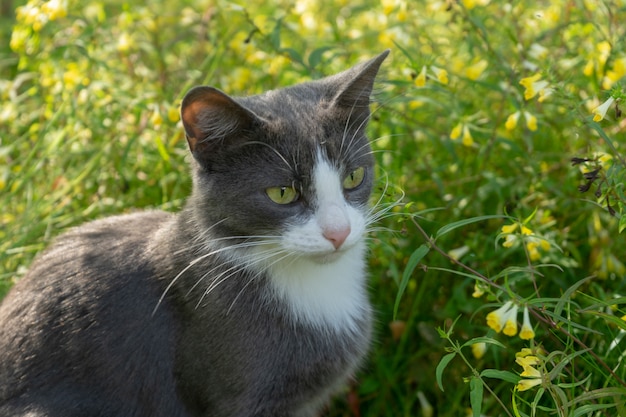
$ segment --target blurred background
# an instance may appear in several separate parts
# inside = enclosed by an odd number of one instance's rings
[[[501,2],[485,0],[279,1],[262,2],[198,0],[136,2],[75,0],[3,0],[0,20],[0,298],[24,274],[35,255],[66,229],[95,218],[147,208],[177,211],[190,191],[186,143],[179,118],[180,100],[192,85],[212,85],[232,95],[250,95],[339,72],[388,48],[392,50],[379,75],[369,130],[378,162],[378,182],[372,202],[387,213],[370,236],[370,287],[377,314],[377,339],[367,363],[328,412],[329,416],[411,416],[616,415],[624,411],[625,372],[623,367],[626,257],[623,175],[626,120],[621,114],[626,63],[626,2],[579,0]],[[502,334],[485,317],[510,300],[521,310],[530,310],[531,338]],[[515,354],[526,347],[542,358],[540,384],[527,393],[518,388],[521,370]]]

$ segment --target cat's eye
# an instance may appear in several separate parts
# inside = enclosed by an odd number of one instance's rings
[[[299,197],[299,193],[292,187],[284,186],[279,187],[272,187],[265,189],[266,193],[271,200],[275,203],[280,204],[289,204],[295,202]]]
[[[365,171],[364,167],[359,167],[348,174],[345,178],[343,182],[343,186],[345,190],[350,190],[355,188],[359,186],[363,182],[365,175]]]

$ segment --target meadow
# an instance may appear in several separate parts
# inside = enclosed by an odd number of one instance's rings
[[[370,236],[370,287],[377,314],[377,337],[367,363],[328,412],[327,416],[626,416],[626,195],[624,191],[626,127],[626,0],[497,1],[493,0],[276,0],[268,2],[197,0],[136,2],[85,0],[17,0],[2,3],[0,24],[0,297],[23,276],[34,256],[67,228],[104,216],[148,208],[178,211],[190,190],[186,142],[179,118],[180,99],[194,85],[212,85],[232,95],[249,95],[338,72],[390,48],[376,87],[369,130],[376,153],[378,180],[373,199],[391,211]]]

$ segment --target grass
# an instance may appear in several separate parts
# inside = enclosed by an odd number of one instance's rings
[[[378,314],[378,337],[369,360],[351,389],[338,399],[329,416],[355,416],[355,406],[363,416],[429,416],[429,409],[440,416],[483,415],[525,416],[552,413],[561,416],[625,414],[626,373],[622,363],[626,287],[624,259],[624,144],[626,125],[621,110],[626,62],[623,18],[626,6],[622,0],[594,2],[580,0],[548,2],[526,0],[509,5],[494,1],[297,1],[275,1],[260,5],[213,0],[156,1],[138,5],[114,0],[53,2],[15,0],[16,16],[5,11],[0,22],[0,273],[0,295],[24,274],[35,255],[67,228],[95,218],[147,208],[176,211],[190,192],[186,145],[176,111],[183,95],[192,85],[209,84],[235,95],[252,94],[337,72],[388,47],[393,51],[380,76],[370,130],[377,152],[380,183],[376,194],[390,203],[404,193],[403,203],[372,237],[370,261],[372,295]],[[520,312],[512,321],[522,323],[522,310],[528,309],[534,337],[507,336],[495,325],[505,312],[489,316],[509,300]],[[528,366],[541,374],[541,384],[522,392],[518,384]],[[531,365],[515,357],[525,347],[538,359]]]

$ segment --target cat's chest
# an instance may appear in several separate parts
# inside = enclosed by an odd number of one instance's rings
[[[371,316],[371,308],[366,294],[365,281],[364,242],[360,242],[338,259],[328,263],[319,263],[305,258],[275,263],[267,271],[269,296],[284,304],[290,320],[322,329],[330,329],[334,331],[352,333],[359,332],[359,326]]]

